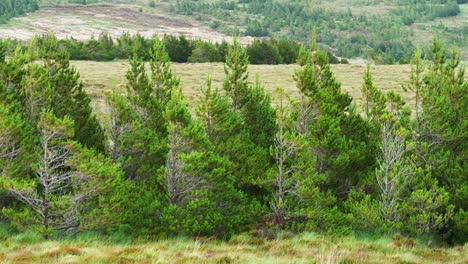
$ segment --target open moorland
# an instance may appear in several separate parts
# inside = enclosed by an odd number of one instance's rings
[[[101,110],[104,103],[104,95],[106,91],[111,91],[113,84],[117,87],[118,91],[125,93],[125,74],[129,67],[127,61],[100,62],[88,61],[73,61],[72,65],[79,71],[87,91],[92,97],[97,110]],[[204,86],[208,75],[212,78],[213,86],[221,89],[225,76],[223,63],[173,63],[172,66],[176,75],[180,78],[183,91],[186,98],[193,106],[198,100],[200,86]],[[282,88],[293,98],[299,95],[293,78],[294,70],[299,67],[296,65],[249,65],[249,81],[254,83],[258,77],[265,90],[275,96],[276,88]],[[385,92],[394,91],[402,96],[410,106],[415,102],[412,94],[404,91],[403,86],[407,85],[411,69],[409,65],[373,65],[371,69],[375,85]],[[366,64],[354,64],[344,65],[332,65],[333,72],[342,85],[342,89],[352,96],[359,107],[361,103],[361,88],[363,81],[362,77],[366,68]]]
[[[280,239],[269,241],[242,235],[235,237],[228,241],[221,242],[207,238],[191,239],[183,238],[153,242],[140,242],[132,243],[128,241],[115,242],[90,236],[67,241],[43,241],[40,237],[30,234],[17,235],[9,238],[0,244],[0,263],[260,263],[269,263],[273,264],[288,263],[411,263],[418,264],[447,263],[467,263],[468,249],[464,247],[442,248],[432,248],[413,240],[402,237],[373,239],[345,237],[337,238],[328,238],[311,233],[306,233],[296,237]]]
[[[79,71],[87,91],[92,97],[95,103],[99,104],[104,103],[104,93],[111,90],[112,85],[116,85],[119,91],[125,93],[125,74],[129,67],[128,61],[101,62],[87,61],[73,61],[72,65]],[[196,103],[199,95],[199,88],[204,85],[207,77],[210,76],[213,81],[213,86],[221,89],[225,77],[222,63],[172,63],[175,74],[181,79],[181,86],[185,95],[187,100],[192,103]],[[249,65],[249,78],[250,82],[254,83],[257,75],[267,91],[274,95],[277,88],[282,88],[290,95],[294,97],[299,95],[293,78],[294,70],[299,67],[296,65]],[[372,67],[373,77],[376,85],[384,91],[394,90],[406,98],[410,103],[412,100],[411,95],[403,91],[402,86],[409,80],[410,69],[410,65],[376,65]],[[351,94],[359,105],[361,98],[361,91],[362,79],[366,66],[363,64],[352,64],[350,65],[333,65],[333,70],[338,80],[342,83],[342,89]]]

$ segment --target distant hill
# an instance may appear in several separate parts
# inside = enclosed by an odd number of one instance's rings
[[[468,43],[467,35],[468,31],[468,6],[465,0],[401,0],[332,0],[328,1],[318,0],[202,0],[195,1],[186,0],[170,1],[170,11],[177,13],[196,17],[218,30],[231,34],[240,34],[257,37],[284,37],[303,41],[309,38],[312,28],[316,28],[319,36],[318,40],[321,45],[338,55],[350,58],[370,56],[380,60],[395,61],[405,59],[416,45],[426,46],[434,34],[440,36],[448,46],[459,47],[466,59]]]
[[[251,42],[253,37],[261,38],[265,37],[286,38],[292,40],[306,41],[315,27],[320,46],[338,56],[350,58],[369,58],[382,63],[405,63],[416,46],[427,47],[434,35],[439,36],[447,46],[457,48],[461,53],[464,59],[468,61],[468,5],[467,0],[314,0],[169,0],[164,1],[142,0],[41,0],[41,11],[19,18],[15,18],[5,25],[0,25],[0,38],[10,37],[28,39],[34,35],[52,32],[62,38],[72,36],[79,39],[87,39],[93,36],[97,37],[101,32],[106,32],[113,36],[119,36],[126,32],[133,34],[138,33],[148,37],[157,34],[161,35],[166,33],[216,41],[235,35],[243,36],[243,42]]]

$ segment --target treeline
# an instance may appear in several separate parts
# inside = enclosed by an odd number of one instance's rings
[[[259,82],[247,82],[249,61],[247,50],[236,41],[226,50],[225,79],[222,87],[213,87],[210,77],[200,89],[198,105],[191,111],[182,94],[179,79],[172,71],[164,42],[156,38],[149,52],[150,72],[145,71],[144,59],[135,52],[130,59],[130,67],[126,75],[126,94],[119,94],[114,90],[107,92],[104,122],[99,124],[89,105],[90,99],[83,90],[78,73],[68,64],[69,56],[54,37],[48,36],[40,46],[35,38],[24,52],[19,47],[8,61],[2,54],[0,63],[0,191],[1,221],[21,230],[35,230],[47,238],[83,231],[88,231],[153,238],[179,235],[229,237],[246,231],[260,238],[274,238],[282,230],[293,232],[312,231],[333,234],[344,234],[355,231],[433,236],[432,240],[464,244],[468,236],[466,163],[467,139],[467,84],[458,54],[449,55],[436,39],[431,48],[433,56],[422,61],[420,51],[414,53],[410,81],[405,87],[416,99],[415,109],[409,109],[402,98],[393,92],[385,93],[373,84],[370,67],[365,71],[362,84],[363,114],[359,114],[355,104],[333,75],[326,55],[313,40],[310,49],[302,47],[298,55],[300,67],[293,73],[300,99],[294,101],[279,89],[274,101]]]
[[[171,11],[182,14],[196,16],[210,24],[212,28],[234,35],[242,34],[247,36],[262,37],[266,36],[283,37],[293,40],[305,41],[309,34],[308,30],[315,27],[320,33],[318,41],[324,46],[332,48],[335,55],[348,58],[359,57],[367,58],[371,57],[387,64],[402,63],[409,63],[412,51],[416,48],[412,43],[413,33],[407,25],[417,22],[431,20],[438,17],[454,16],[460,12],[458,4],[452,0],[417,0],[400,0],[390,1],[389,5],[394,4],[397,8],[388,14],[363,13],[359,14],[353,14],[350,9],[344,11],[314,6],[310,1],[281,1],[247,0],[214,1],[202,0],[196,1],[186,0],[178,0],[171,4]],[[351,5],[376,5],[381,4],[381,1],[352,1]],[[453,35],[448,32],[441,32],[444,36]],[[239,20],[239,16],[244,18]]]
[[[0,24],[3,24],[8,22],[11,18],[20,16],[28,12],[32,12],[38,10],[39,8],[38,1],[36,0],[3,0],[1,1],[0,2]]]
[[[115,40],[107,34],[103,33],[97,39],[93,38],[86,41],[80,41],[73,38],[62,39],[58,41],[58,46],[62,49],[66,50],[69,55],[71,60],[81,60],[108,61],[120,59],[128,59],[134,52],[145,61],[149,61],[151,58],[149,50],[154,46],[155,38],[145,38],[138,34],[133,36],[125,34]],[[209,41],[197,40],[192,40],[182,36],[165,35],[162,41],[166,48],[171,62],[185,63],[224,62],[227,51],[231,45],[227,42],[215,43]],[[252,44],[245,46],[252,64],[291,64],[296,62],[301,44],[297,42],[284,39],[276,39],[272,38],[263,40],[255,39]],[[27,50],[28,44],[14,40],[4,40],[4,45],[7,49],[9,55],[13,54],[18,45],[21,45],[23,50]],[[336,64],[341,63],[349,63],[345,58],[341,59],[328,52],[330,63]],[[37,37],[37,45],[41,47],[48,36]]]

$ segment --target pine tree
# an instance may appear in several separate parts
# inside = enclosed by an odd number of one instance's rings
[[[200,103],[195,110],[198,118],[204,125],[206,129],[207,135],[210,137],[213,131],[213,123],[214,113],[216,110],[216,105],[215,103],[220,97],[219,93],[217,89],[213,89],[212,84],[212,79],[209,75],[206,80],[206,87],[200,87],[200,97],[199,95]]]
[[[224,69],[226,77],[223,87],[227,95],[231,98],[233,107],[236,111],[237,110],[241,109],[244,103],[246,90],[248,85],[247,81],[248,77],[247,69],[249,64],[248,57],[246,50],[242,47],[238,39],[235,38],[232,45],[228,47]]]
[[[420,115],[421,107],[421,101],[424,90],[423,74],[425,70],[425,65],[421,57],[421,51],[418,47],[414,54],[414,56],[411,62],[411,69],[410,80],[407,86],[403,87],[406,91],[410,91],[414,93],[415,101],[415,113],[416,131],[417,135],[421,133]]]
[[[188,109],[184,104],[182,97],[177,92],[173,91],[172,99],[168,103],[165,116],[168,121],[168,133],[169,131],[168,146],[169,152],[167,156],[165,179],[167,186],[167,190],[171,204],[179,205],[187,202],[188,197],[190,197],[195,190],[200,188],[205,184],[204,179],[199,177],[199,175],[191,175],[183,171],[184,163],[183,156],[188,154],[196,150],[202,145],[208,144],[207,138],[203,138],[204,132],[201,127],[193,127],[191,115]]]
[[[172,89],[179,89],[179,85],[180,81],[172,72],[169,56],[162,41],[157,37],[153,46],[150,52],[151,81],[150,82],[151,90],[150,92],[153,99],[157,101],[157,103],[152,103],[151,107],[155,109],[151,109],[153,116],[151,122],[153,123],[152,127],[157,127],[157,125],[163,123],[164,117],[161,113],[164,111],[166,105],[171,98]],[[165,131],[160,131],[160,133],[165,133]]]
[[[34,148],[37,139],[34,135],[34,129],[15,107],[0,102],[0,198],[0,207],[4,207],[13,204],[13,199],[8,195],[8,189],[4,181],[15,178],[18,179],[28,180],[32,173],[32,170],[30,164],[34,162],[36,155]]]
[[[235,231],[240,229],[252,220],[256,212],[256,203],[247,200],[245,195],[234,188],[234,179],[230,173],[231,163],[215,153],[213,147],[209,141],[204,127],[191,117],[190,113],[183,100],[181,94],[174,89],[170,100],[167,105],[165,116],[168,121],[168,129],[169,133],[168,146],[169,152],[164,177],[167,184],[167,193],[169,201],[169,206],[165,208],[162,218],[163,224],[166,224],[167,232],[174,233],[182,233],[194,235],[215,235],[221,237],[228,237]]]
[[[304,143],[303,138],[299,137],[294,131],[292,123],[290,108],[288,108],[284,92],[281,88],[279,91],[279,98],[277,102],[277,118],[276,120],[278,128],[275,138],[274,145],[270,147],[270,152],[275,162],[273,181],[274,188],[273,197],[270,206],[275,216],[275,222],[281,226],[286,219],[295,212],[287,211],[293,208],[289,203],[290,197],[299,196],[299,189],[300,179],[297,179],[294,174],[297,169],[294,162],[295,157],[302,148]]]
[[[144,123],[150,118],[147,107],[152,104],[152,93],[150,85],[150,81],[147,75],[145,70],[145,66],[142,58],[138,57],[138,56],[135,50],[133,56],[129,60],[130,68],[127,72],[126,77],[127,82],[126,86],[128,99],[132,107],[134,112],[138,114],[140,120]]]
[[[372,156],[374,149],[368,145],[370,140],[370,125],[356,113],[350,96],[341,90],[341,85],[335,78],[331,70],[326,53],[317,48],[308,55],[301,55],[305,59],[303,68],[295,73],[295,79],[302,95],[296,115],[297,128],[306,138],[309,143],[311,157],[315,159],[314,165],[316,174],[325,176],[326,183],[324,187],[333,188],[339,198],[345,198],[350,187],[356,184],[366,182],[363,178],[367,177],[367,171],[373,166]],[[311,46],[315,47],[314,42]]]
[[[67,189],[72,187],[71,183],[80,179],[74,179],[75,175],[67,169],[66,161],[72,155],[66,146],[65,141],[73,136],[73,121],[68,118],[62,120],[55,117],[53,113],[45,111],[41,115],[38,125],[38,129],[40,137],[40,152],[37,163],[34,169],[38,179],[27,184],[13,181],[8,185],[8,191],[19,200],[26,204],[35,216],[30,216],[33,220],[32,224],[39,224],[43,233],[45,238],[48,238],[53,229],[66,230],[78,227],[79,223],[76,212],[78,202],[82,199],[81,194],[71,195],[67,194]],[[12,217],[14,222],[28,219],[17,218],[13,210],[4,208],[3,213],[8,217]]]
[[[122,170],[108,159],[92,150],[84,148],[77,142],[70,140],[73,136],[73,121],[68,117],[60,119],[55,116],[52,111],[44,110],[40,117],[37,127],[37,134],[39,141],[37,148],[40,152],[31,159],[30,170],[33,172],[29,178],[28,172],[2,177],[1,182],[11,196],[22,203],[15,206],[4,207],[2,211],[5,217],[9,218],[12,224],[22,230],[37,228],[47,240],[56,231],[75,231],[85,228],[90,228],[104,230],[119,225],[118,219],[112,220],[122,209],[119,205],[118,200],[110,201],[113,188],[118,188],[121,183]],[[29,130],[29,137],[34,136],[35,131]],[[98,211],[101,218],[96,217]]]
[[[224,88],[228,95],[223,97],[216,89],[212,89],[210,80],[207,88],[202,88],[201,103],[196,112],[206,126],[209,137],[217,152],[234,164],[232,173],[235,177],[235,186],[248,193],[259,197],[266,194],[265,185],[265,175],[269,165],[269,147],[272,143],[275,131],[274,117],[275,111],[271,106],[269,97],[260,85],[253,87],[247,83],[247,71],[248,61],[244,50],[238,42],[233,48],[229,49],[225,65],[226,77]],[[252,167],[248,164],[257,164]]]
[[[114,86],[111,92],[106,93],[106,97],[107,111],[109,116],[106,128],[108,136],[110,140],[110,154],[114,162],[118,162],[122,156],[124,156],[124,151],[123,140],[126,135],[136,130],[139,125],[137,122],[138,118],[132,108],[127,99],[124,95],[118,94]]]
[[[380,195],[380,208],[383,219],[392,223],[400,221],[403,217],[402,212],[404,196],[406,189],[411,181],[412,174],[411,167],[407,164],[405,154],[407,152],[405,138],[405,134],[404,130],[398,131],[398,126],[393,124],[392,120],[384,120],[382,126],[380,150],[381,154],[376,172],[376,180]]]
[[[466,116],[467,107],[466,100],[467,83],[464,79],[464,68],[460,66],[460,57],[455,51],[450,56],[447,60],[447,53],[438,40],[434,39],[431,49],[432,53],[432,63],[421,81],[417,75],[418,61],[415,57],[415,73],[413,78],[418,86],[412,90],[421,90],[421,106],[415,128],[415,147],[412,158],[414,166],[419,169],[417,180],[409,202],[413,210],[410,214],[410,219],[418,228],[417,232],[432,232],[436,230],[446,229],[455,210],[464,209],[463,202],[466,198],[467,185],[461,176],[466,174],[465,162],[463,157],[466,152],[466,131],[467,127]],[[425,210],[417,211],[418,206],[423,206]],[[457,234],[452,234],[452,238],[457,240]],[[455,194],[450,197],[449,193]],[[462,210],[458,211],[463,214]]]
[[[120,136],[121,142],[122,162],[128,179],[150,180],[161,188],[163,184],[156,181],[157,170],[165,164],[166,144],[167,129],[165,120],[163,114],[164,105],[157,96],[156,88],[152,86],[151,82],[145,70],[145,66],[143,61],[135,52],[133,56],[130,60],[131,67],[127,73],[127,93],[128,103],[135,114],[130,113],[125,102],[121,102],[113,112],[125,120],[120,120],[121,124],[133,128],[128,132]]]
[[[270,95],[266,93],[257,76],[256,82],[254,86],[248,86],[244,93],[245,101],[241,109],[241,110],[246,128],[249,132],[252,142],[261,148],[268,149],[273,143],[273,141],[277,128],[275,121],[275,109],[272,107]]]
[[[150,52],[151,58],[150,62],[151,72],[152,73],[151,78],[153,89],[157,98],[162,101],[164,106],[171,98],[171,93],[173,88],[178,88],[180,81],[172,72],[169,55],[166,50],[164,43],[157,37],[156,38],[154,44]]]
[[[44,66],[47,69],[48,81],[51,91],[49,96],[50,104],[49,108],[53,109],[55,114],[61,118],[67,115],[73,119],[75,124],[75,139],[85,146],[104,152],[106,141],[103,130],[97,118],[94,114],[91,105],[91,99],[84,90],[79,73],[69,64],[70,55],[63,49],[59,48],[58,41],[54,35],[48,35],[41,38],[38,52],[37,53],[38,58],[42,59]],[[32,56],[31,61],[35,59]]]
[[[67,162],[67,164],[75,176],[81,179],[80,184],[75,185],[73,191],[82,195],[82,199],[78,204],[77,210],[79,215],[80,226],[80,230],[92,230],[104,232],[112,232],[116,230],[124,224],[122,217],[130,207],[122,202],[129,197],[135,197],[136,192],[121,192],[128,183],[124,181],[124,174],[120,164],[114,162],[103,154],[99,153],[92,149],[88,149],[75,142],[70,142],[69,146],[73,154]]]
[[[386,99],[384,95],[373,83],[372,76],[370,68],[370,64],[367,64],[366,70],[364,74],[363,80],[363,84],[361,90],[363,98],[363,105],[365,114],[368,119],[379,122],[380,119],[385,110],[386,104]]]

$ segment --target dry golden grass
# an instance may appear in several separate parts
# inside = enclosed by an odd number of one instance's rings
[[[94,100],[95,106],[100,110],[104,103],[103,95],[106,91],[110,91],[113,84],[117,85],[119,91],[125,93],[125,74],[129,67],[128,61],[121,61],[105,62],[83,61],[73,61],[72,64],[80,72],[86,88]],[[223,64],[219,63],[179,64],[172,64],[175,74],[180,77],[183,91],[189,103],[193,105],[197,102],[200,86],[204,85],[208,74],[213,80],[213,86],[221,89],[224,78]],[[249,72],[250,81],[254,83],[257,74],[268,92],[272,93],[274,98],[276,88],[280,87],[293,97],[299,96],[292,76],[298,65],[249,65]],[[400,94],[411,105],[413,102],[412,94],[403,91],[402,86],[406,84],[409,79],[410,69],[410,65],[375,65],[371,68],[375,84],[384,91],[394,91]],[[352,64],[348,65],[331,65],[337,79],[342,83],[343,90],[347,92],[354,98],[358,106],[361,101],[361,93],[362,77],[366,67],[364,64]]]
[[[57,242],[59,241],[49,241],[32,244],[22,244],[10,243],[8,239],[0,244],[0,263],[7,263],[422,263],[426,264],[437,263],[468,263],[468,247],[440,248],[430,248],[416,243],[411,247],[394,247],[391,239],[385,238],[372,241],[357,240],[351,237],[334,238],[332,239],[310,233],[306,233],[293,238],[273,241],[253,240],[247,236],[242,235],[227,242],[212,240],[199,240],[177,239],[131,244],[114,244],[102,241],[82,241],[76,240]]]

